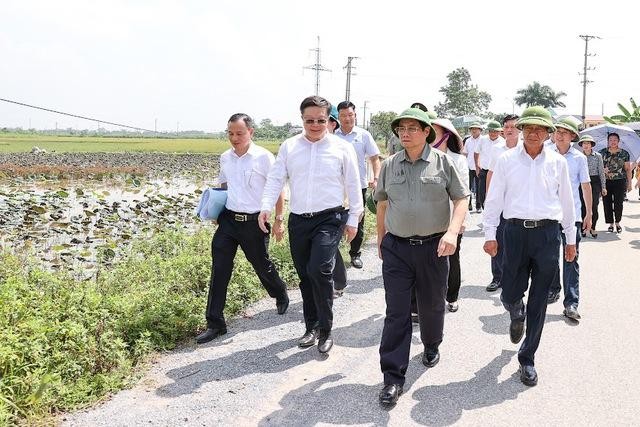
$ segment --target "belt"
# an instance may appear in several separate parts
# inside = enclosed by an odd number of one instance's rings
[[[526,220],[514,218],[509,219],[505,219],[509,223],[519,225],[525,228],[529,229],[547,226],[553,224],[558,224],[557,220],[544,219],[538,220],[532,220],[528,219]]]
[[[235,221],[242,222],[257,220],[259,215],[259,213],[246,213],[236,212],[228,210],[229,213]]]
[[[320,215],[329,213],[340,212],[344,211],[345,208],[342,206],[338,206],[336,207],[330,208],[315,212],[311,212],[298,214],[292,214],[302,217],[307,218],[311,218]]]
[[[424,236],[419,236],[403,237],[392,235],[396,239],[407,243],[412,246],[420,246],[430,240],[443,236],[446,233],[440,232]]]

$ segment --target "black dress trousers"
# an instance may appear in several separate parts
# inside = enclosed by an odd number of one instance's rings
[[[226,326],[223,312],[226,301],[227,289],[232,274],[237,247],[240,246],[262,284],[270,296],[280,302],[286,300],[287,296],[286,285],[279,275],[275,266],[268,256],[269,233],[265,233],[259,228],[256,214],[235,213],[225,209],[218,218],[218,226],[212,240],[212,269],[206,314],[207,323],[209,328],[221,328]]]

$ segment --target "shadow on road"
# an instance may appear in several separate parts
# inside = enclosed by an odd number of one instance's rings
[[[502,304],[500,300],[500,291],[490,292],[486,292],[486,286],[478,285],[467,285],[463,284],[461,287],[459,297],[461,299],[491,300],[494,306],[502,307]]]
[[[516,399],[519,394],[527,389],[517,378],[517,372],[509,378],[499,383],[497,379],[502,370],[517,352],[504,349],[501,354],[494,359],[486,366],[475,373],[474,377],[468,380],[440,385],[426,386],[415,391],[412,396],[418,402],[413,408],[411,412],[412,419],[416,422],[424,425],[437,426],[446,426],[454,424],[460,419],[462,412],[490,406],[497,405],[508,400]]]

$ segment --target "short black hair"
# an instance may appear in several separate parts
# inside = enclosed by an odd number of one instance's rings
[[[423,112],[427,112],[428,110],[428,108],[423,104],[419,102],[416,102],[411,104],[410,108],[417,108],[423,111]]]
[[[503,127],[504,125],[507,121],[515,120],[518,120],[519,118],[520,117],[516,114],[508,114],[502,119],[502,123]]]
[[[612,136],[618,137],[617,138],[619,142],[620,140],[619,134],[615,132],[610,132],[612,133],[608,133],[607,138],[607,140]]]
[[[301,115],[307,107],[320,107],[326,109],[327,116],[329,116],[331,111],[331,105],[329,101],[322,97],[316,95],[307,97],[303,100],[300,106]]]
[[[255,127],[253,119],[248,115],[244,113],[235,113],[229,118],[228,123],[236,122],[242,120],[249,129],[253,129]]]
[[[354,112],[356,108],[356,106],[350,101],[341,101],[337,106],[337,110],[340,111],[344,109],[352,108]]]

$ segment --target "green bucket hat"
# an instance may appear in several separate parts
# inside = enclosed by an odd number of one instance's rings
[[[490,131],[496,131],[498,132],[503,131],[501,124],[494,120],[491,120],[487,125],[487,130]]]
[[[377,202],[375,201],[373,196],[374,192],[372,189],[368,189],[366,195],[365,202],[366,200],[366,206],[369,210],[371,213],[376,214],[377,210]]]
[[[547,128],[549,132],[553,132],[556,130],[552,120],[551,114],[542,106],[532,106],[525,109],[520,117],[516,123],[516,127],[521,130],[524,125],[536,125],[543,126]]]
[[[338,111],[336,106],[332,105],[331,110],[329,117],[337,123],[335,130],[336,128],[336,130],[340,128],[340,123],[338,119]]]
[[[476,121],[473,121],[468,127],[468,129],[477,128],[483,131],[484,127],[480,122]]]
[[[435,131],[431,125],[431,120],[427,114],[427,113],[417,108],[409,108],[403,112],[393,120],[391,124],[391,128],[393,132],[397,137],[398,135],[395,130],[399,123],[401,119],[413,119],[418,121],[426,125],[430,130],[429,134],[426,139],[427,145],[434,141],[436,136]]]
[[[429,111],[427,107],[423,104],[419,102],[414,102],[416,103],[411,104],[410,108],[417,108],[421,110],[426,113],[429,118],[429,119],[433,120],[437,118],[437,114],[435,112]]]
[[[592,136],[590,135],[584,135],[580,137],[578,143],[579,146],[583,146],[583,143],[586,142],[590,143],[593,148],[596,144]]]
[[[578,140],[579,136],[578,124],[573,120],[567,117],[565,117],[555,123],[555,127],[558,128],[562,128],[568,130],[573,133],[574,133],[574,138],[572,138],[572,142],[574,142]]]

